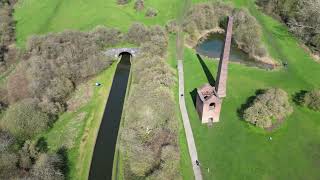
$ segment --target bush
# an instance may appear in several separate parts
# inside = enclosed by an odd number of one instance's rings
[[[22,139],[25,139],[33,136],[41,132],[46,129],[47,129],[49,121],[48,117],[45,113],[41,112],[37,106],[38,103],[37,100],[31,99],[25,99],[15,104],[11,105],[7,111],[6,112],[4,117],[3,118],[1,123],[3,127],[16,136]]]
[[[55,154],[52,155],[44,153],[42,154],[40,154],[33,167],[31,171],[32,178],[36,179],[55,180],[63,180],[64,178],[64,176],[59,168],[60,167],[62,166],[62,161],[61,157]]]
[[[289,102],[289,99],[287,93],[280,89],[275,88],[266,90],[261,94],[257,95],[253,101],[249,106],[249,107],[244,110],[243,118],[250,123],[262,128],[269,128],[285,118],[287,116],[291,114],[293,110]]]
[[[141,11],[144,9],[144,0],[136,0],[135,3],[134,8],[136,9],[134,10]]]
[[[134,23],[130,28],[126,36],[128,41],[131,43],[139,45],[143,43],[144,42],[148,41],[150,38],[150,34],[149,29],[142,24],[140,23]]]
[[[25,98],[30,97],[30,94],[28,88],[29,81],[28,83],[27,75],[24,69],[26,67],[19,67],[17,71],[13,74],[10,75],[7,82],[7,87],[8,97],[9,103],[13,104],[14,103]]]
[[[158,15],[158,11],[156,9],[149,7],[146,12],[145,16],[148,17],[154,17]]]
[[[4,152],[4,151],[8,150],[9,146],[13,144],[15,140],[13,136],[10,133],[0,130],[0,153]]]
[[[309,92],[308,92],[304,95],[302,104],[316,111],[320,111],[320,90],[318,89],[314,89],[316,90],[313,90]]]
[[[176,21],[174,20],[169,20],[171,21],[167,22],[166,26],[164,27],[166,27],[166,31],[169,33],[177,33],[179,29],[179,27]]]
[[[129,0],[117,0],[117,3],[120,5],[128,4],[129,2]]]
[[[16,169],[17,157],[14,153],[7,152],[3,152],[1,153],[0,154],[0,179],[10,179],[16,175],[17,167]]]

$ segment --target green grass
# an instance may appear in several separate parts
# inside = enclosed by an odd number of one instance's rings
[[[97,135],[100,125],[108,95],[110,90],[116,66],[116,63],[96,77],[86,83],[81,85],[79,91],[75,94],[76,98],[83,98],[83,94],[86,93],[85,86],[91,86],[92,92],[92,96],[87,103],[86,103],[74,112],[67,112],[63,114],[49,131],[42,136],[47,139],[49,150],[55,152],[65,145],[68,149],[68,164],[70,171],[68,174],[68,179],[81,179],[86,180],[88,176],[90,167],[91,160]],[[95,81],[102,82],[102,87],[94,87]],[[84,118],[78,118],[82,116]]]
[[[237,113],[238,108],[246,101],[248,97],[253,96],[256,90],[271,87],[277,87],[286,90],[291,96],[295,93],[301,90],[309,90],[315,88],[320,88],[320,76],[316,76],[320,71],[320,64],[316,63],[299,45],[297,39],[293,37],[283,25],[258,11],[252,1],[236,0],[234,2],[236,6],[247,6],[252,14],[254,15],[262,26],[264,35],[263,39],[271,55],[278,60],[287,60],[289,65],[288,69],[284,69],[277,71],[266,71],[237,64],[230,64],[227,91],[227,98],[224,99],[220,121],[211,128],[201,124],[195,109],[190,92],[207,82],[206,77],[198,60],[193,50],[185,49],[185,64],[186,94],[187,106],[196,141],[200,162],[202,162],[204,179],[302,179],[319,179],[320,177],[318,170],[320,163],[320,113],[293,104],[294,108],[294,113],[287,118],[284,124],[274,132],[269,133],[249,125],[240,119]],[[216,75],[217,63],[207,59],[205,62],[214,76]],[[272,141],[268,140],[270,136],[274,137]],[[207,172],[207,168],[210,168],[210,173]]]
[[[21,1],[16,5],[15,18],[17,21],[17,31],[16,29],[17,42],[20,47],[23,47],[28,37],[34,34],[43,34],[49,32],[56,32],[63,31],[66,29],[85,30],[89,30],[99,25],[104,25],[108,27],[114,27],[124,31],[128,30],[132,23],[137,22],[141,22],[147,25],[152,25],[157,24],[164,25],[169,20],[175,18],[183,1],[179,0],[151,0],[145,1],[145,7],[154,7],[159,11],[159,15],[153,18],[144,17],[145,11],[141,12],[136,12],[134,9],[134,2],[133,0],[127,5],[122,6],[116,4],[116,0],[44,0],[40,1],[36,0],[29,0],[25,1]]]

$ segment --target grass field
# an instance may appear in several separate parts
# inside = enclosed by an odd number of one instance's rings
[[[293,104],[294,108],[294,112],[285,122],[281,127],[274,132],[268,133],[249,125],[240,119],[237,113],[238,108],[250,97],[254,95],[256,90],[271,87],[278,87],[284,89],[291,95],[293,95],[301,90],[309,90],[315,88],[320,88],[320,65],[310,58],[308,54],[299,46],[299,42],[291,35],[283,25],[268,17],[259,12],[253,4],[253,1],[235,0],[234,2],[237,7],[246,6],[257,19],[263,28],[264,36],[264,41],[273,57],[282,60],[288,61],[289,64],[288,69],[283,69],[278,71],[270,72],[237,64],[230,64],[227,93],[227,97],[224,101],[220,122],[209,128],[201,124],[196,112],[191,94],[190,94],[195,88],[200,86],[208,80],[193,50],[185,49],[185,66],[186,92],[187,107],[193,128],[199,156],[203,172],[205,179],[319,179],[320,175],[318,169],[320,162],[320,113]],[[217,62],[207,59],[205,62],[211,71],[212,75],[216,75]],[[269,139],[270,136],[274,138],[271,142]],[[210,173],[206,170],[210,167]]]
[[[16,7],[15,18],[17,21],[17,42],[19,46],[23,46],[30,35],[35,34],[42,34],[50,32],[59,32],[68,29],[85,30],[89,30],[99,25],[104,25],[108,27],[114,27],[124,31],[128,30],[131,24],[135,22],[141,22],[147,25],[159,24],[163,25],[170,19],[174,19],[183,1],[179,0],[151,0],[145,1],[145,7],[152,7],[157,9],[159,13],[158,17],[150,18],[144,16],[145,12],[136,12],[134,9],[134,1],[132,1],[127,5],[121,6],[116,4],[116,0],[44,0],[40,1],[36,0],[27,0],[25,1],[20,1]]]

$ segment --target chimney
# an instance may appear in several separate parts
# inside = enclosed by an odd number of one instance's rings
[[[226,90],[228,71],[228,66],[230,51],[232,34],[233,18],[234,17],[230,16],[228,18],[228,24],[226,32],[225,42],[224,44],[223,53],[221,57],[220,58],[218,70],[216,83],[215,87],[216,87],[217,96],[220,98],[226,97]]]

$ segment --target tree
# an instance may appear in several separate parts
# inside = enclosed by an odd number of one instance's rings
[[[0,153],[4,152],[5,151],[9,148],[9,146],[13,144],[15,140],[13,136],[8,132],[0,130]]]
[[[15,174],[17,170],[16,164],[17,162],[17,156],[13,153],[7,152],[4,152],[0,153],[0,179],[8,179],[14,177]]]
[[[62,160],[61,159],[58,155],[54,154],[52,155],[44,153],[43,153],[41,154],[40,154],[37,160],[31,171],[31,174],[33,178],[47,180],[60,180],[64,179],[64,176],[59,168],[60,167],[61,167]]]
[[[304,95],[303,99],[302,104],[316,111],[320,111],[320,91],[319,89],[315,89],[313,90],[308,92]]]
[[[249,104],[249,107],[244,110],[243,118],[248,122],[262,128],[268,128],[270,127],[287,116],[292,113],[293,109],[290,104],[288,96],[286,92],[280,89],[276,88],[266,89],[262,94],[257,95],[251,104]]]
[[[7,84],[8,98],[8,99],[10,103],[14,103],[25,98],[30,97],[30,95],[28,87],[29,81],[28,81],[26,73],[22,67],[18,67],[16,73],[13,74],[9,76]]]
[[[158,15],[158,10],[157,10],[154,8],[149,7],[146,12],[145,16],[148,17],[154,17]]]
[[[19,138],[24,139],[31,137],[41,132],[47,128],[48,126],[49,121],[49,117],[44,113],[40,111],[37,105],[38,101],[34,99],[25,99],[21,101],[10,106],[8,110],[7,110],[1,123],[3,127],[13,134]]]
[[[127,40],[131,43],[139,45],[143,43],[144,42],[148,41],[150,38],[150,33],[147,27],[140,23],[134,23],[130,28],[126,36],[127,36]]]
[[[134,10],[141,11],[144,9],[144,0],[136,0],[135,3],[134,8],[136,9]]]

